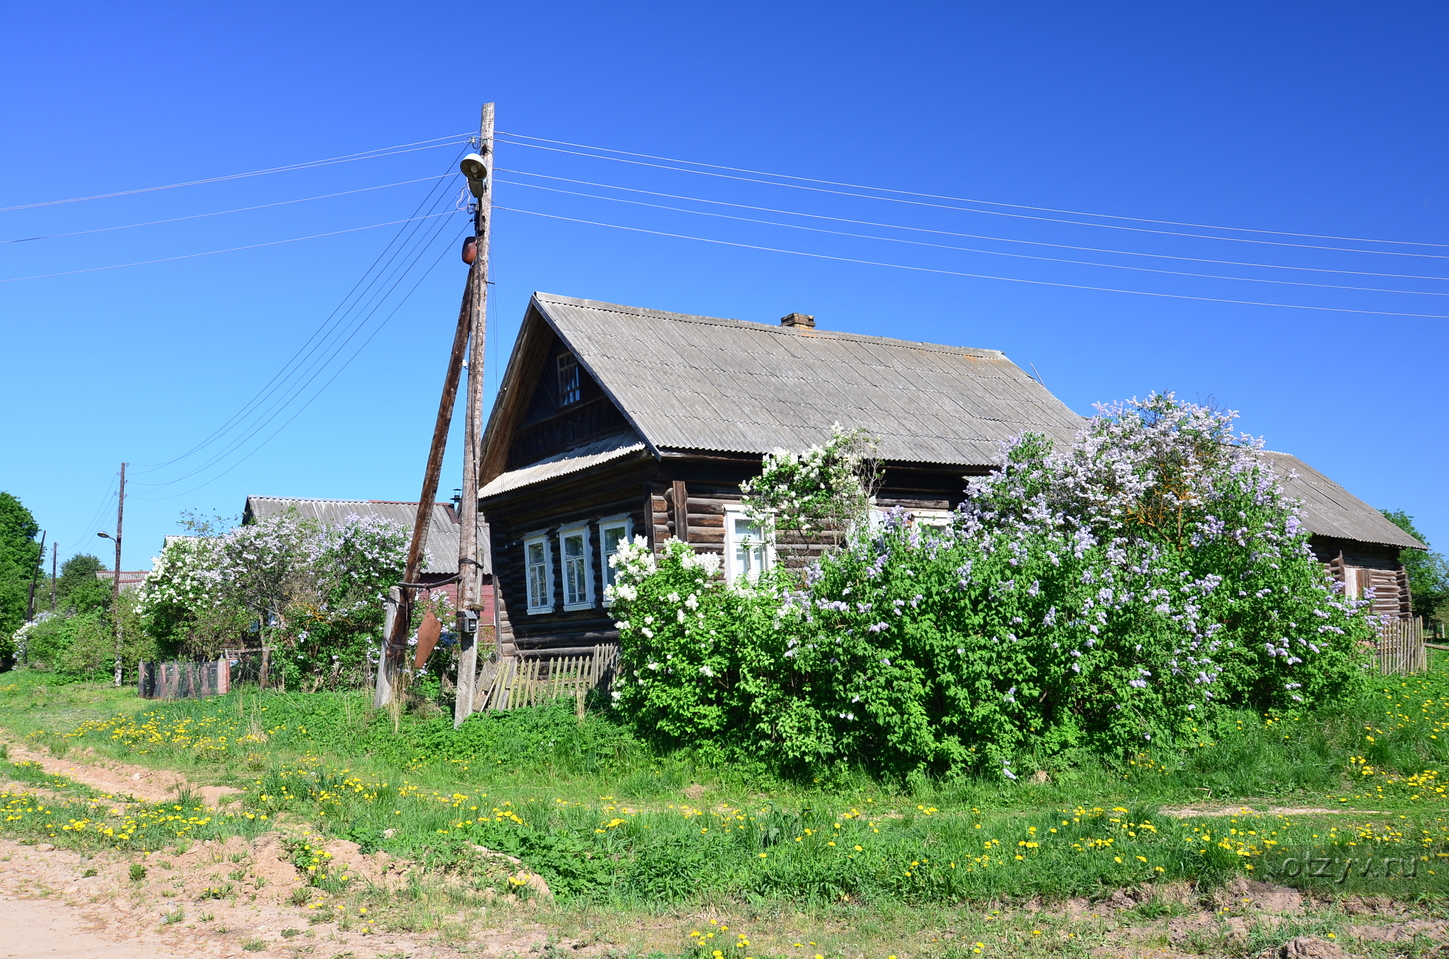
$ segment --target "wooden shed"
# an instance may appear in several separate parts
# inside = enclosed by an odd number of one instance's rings
[[[678,314],[537,293],[531,299],[485,434],[479,498],[491,531],[501,653],[558,656],[618,641],[604,601],[609,556],[623,539],[644,535],[653,546],[672,536],[723,555],[727,574],[742,575],[771,559],[740,505],[739,483],[758,473],[763,454],[778,448],[797,450],[828,440],[832,424],[864,429],[877,438],[885,471],[879,504],[906,506],[927,520],[960,504],[965,476],[985,474],[998,459],[1002,441],[1029,429],[1069,442],[1083,420],[999,352],[824,331],[799,313],[770,324]]]
[[[1264,455],[1278,473],[1285,492],[1303,502],[1301,518],[1311,534],[1310,544],[1317,558],[1324,563],[1336,581],[1344,584],[1345,593],[1355,597],[1372,596],[1374,613],[1403,621],[1411,618],[1411,597],[1405,568],[1399,557],[1402,549],[1427,549],[1424,544],[1389,521],[1384,515],[1296,457],[1286,453],[1268,451]]]

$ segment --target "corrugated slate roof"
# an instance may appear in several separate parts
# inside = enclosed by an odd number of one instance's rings
[[[1344,488],[1291,454],[1265,451],[1264,456],[1279,474],[1280,481],[1287,494],[1303,501],[1302,518],[1309,531],[1318,535],[1402,548],[1424,549],[1425,545],[1392,523],[1377,510],[1348,492]]]
[[[633,433],[604,438],[544,459],[525,467],[501,474],[478,491],[479,498],[485,498],[564,475],[577,472],[598,464],[645,450],[645,446]]]
[[[537,293],[533,303],[654,449],[765,453],[778,448],[800,449],[826,440],[832,423],[865,430],[880,440],[879,455],[885,460],[980,467],[996,463],[1003,440],[1029,430],[1070,441],[1083,420],[999,352],[672,313]]]
[[[340,500],[248,496],[243,519],[267,519],[295,509],[300,517],[314,519],[326,525],[340,525],[351,515],[375,517],[396,522],[411,531],[416,518],[417,502]],[[427,551],[430,558],[423,571],[433,574],[452,574],[458,571],[460,524],[451,504],[435,502],[430,518],[427,540]],[[480,538],[480,551],[485,573],[491,573],[491,551],[488,547],[488,531],[485,523]]]

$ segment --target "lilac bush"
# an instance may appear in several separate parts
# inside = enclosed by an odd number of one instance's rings
[[[1341,596],[1310,552],[1300,518],[1261,455],[1261,441],[1233,432],[1233,415],[1159,396],[1101,408],[1070,447],[1059,452],[1042,436],[1025,435],[1007,445],[999,468],[972,483],[952,525],[940,529],[916,525],[901,509],[809,570],[803,583],[777,589],[776,642],[748,642],[768,654],[769,688],[808,703],[808,722],[795,701],[787,724],[769,725],[780,703],[756,712],[749,733],[789,760],[814,752],[898,772],[979,769],[1013,779],[1024,765],[1084,751],[1114,754],[1181,743],[1232,707],[1288,709],[1325,705],[1351,693],[1363,675],[1371,624],[1363,603]],[[621,632],[625,647],[651,648],[626,601]],[[652,615],[668,629],[672,618],[665,607]],[[686,672],[675,681],[703,684]],[[658,588],[632,587],[657,598]]]
[[[373,517],[348,516],[340,525],[323,525],[289,512],[212,537],[177,537],[169,541],[142,588],[140,606],[147,629],[182,655],[216,656],[222,646],[267,646],[284,682],[334,685],[360,681],[368,667],[367,654],[379,641],[385,590],[402,578],[409,531],[399,524]]]

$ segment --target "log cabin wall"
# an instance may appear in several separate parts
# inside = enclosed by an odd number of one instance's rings
[[[1371,588],[1373,592],[1372,612],[1376,615],[1405,620],[1412,618],[1412,602],[1406,572],[1401,561],[1398,548],[1326,537],[1313,536],[1310,542],[1313,552],[1335,581],[1343,584],[1346,594],[1360,599]]]
[[[624,460],[611,462],[487,499],[482,506],[491,526],[500,651],[506,655],[557,655],[619,640],[612,618],[603,603],[603,571],[600,561],[600,519],[627,514],[633,536],[644,536],[655,550],[671,539],[682,539],[698,550],[723,554],[726,544],[726,509],[741,503],[739,483],[759,473],[759,457],[667,454],[660,461],[642,452]],[[877,501],[883,508],[952,509],[962,501],[964,483],[960,469],[896,468],[886,465]],[[595,605],[588,610],[564,611],[562,558],[558,546],[559,530],[586,523]],[[539,533],[548,537],[553,593],[552,612],[528,614],[524,540]],[[823,545],[793,536],[775,544],[776,561],[788,568],[802,568],[822,553]]]

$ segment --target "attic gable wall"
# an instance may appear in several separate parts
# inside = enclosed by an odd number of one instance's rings
[[[536,340],[530,349],[532,362],[517,385],[521,401],[516,420],[509,428],[506,470],[516,470],[607,436],[632,432],[624,416],[582,364],[576,365],[579,398],[566,404],[562,402],[559,363],[561,356],[578,359],[552,330],[541,324],[535,330]]]

